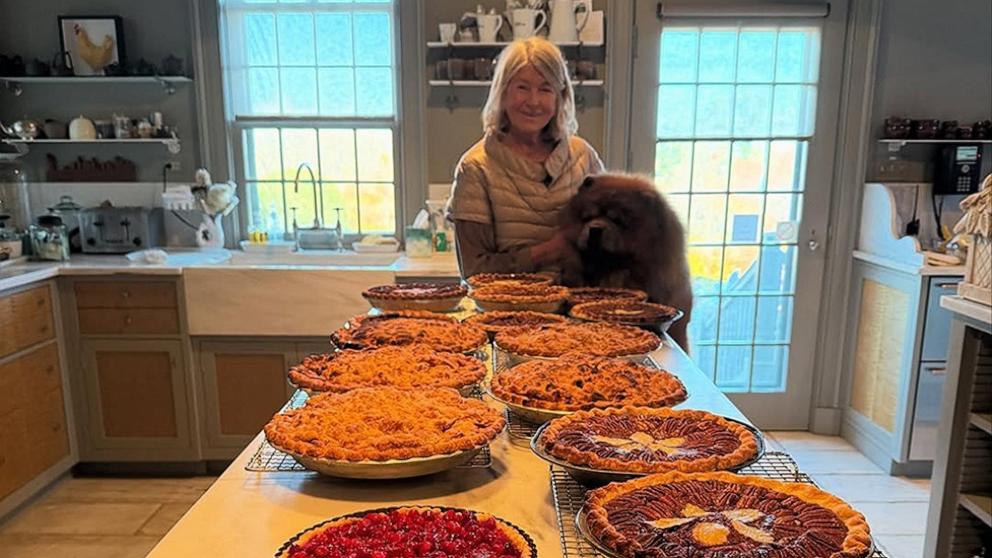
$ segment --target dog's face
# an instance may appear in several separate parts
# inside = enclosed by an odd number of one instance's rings
[[[647,189],[642,181],[623,176],[611,175],[602,175],[587,178],[569,204],[565,219],[572,231],[573,242],[582,252],[606,254],[617,256],[627,256],[639,251],[644,251],[646,247],[640,244],[650,236],[651,217],[655,215],[659,197],[649,185]]]

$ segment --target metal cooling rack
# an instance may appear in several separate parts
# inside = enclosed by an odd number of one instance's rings
[[[245,470],[253,472],[297,472],[312,473],[307,469],[299,464],[293,457],[276,449],[263,439],[252,458],[245,466]],[[492,458],[488,444],[468,462],[455,468],[489,468],[492,464]]]
[[[575,518],[583,503],[586,494],[589,489],[576,481],[564,470],[554,466],[550,466],[551,485],[563,554],[563,558],[600,558],[604,556],[588,544],[575,525]],[[737,472],[738,474],[759,476],[771,479],[789,482],[803,482],[816,485],[811,478],[798,470],[798,466],[787,454],[779,452],[767,452],[758,462]],[[876,548],[870,558],[888,558],[885,554]]]
[[[507,429],[512,442],[525,442],[529,444],[531,439],[541,425],[526,420],[508,409],[506,409],[505,414],[507,422]]]

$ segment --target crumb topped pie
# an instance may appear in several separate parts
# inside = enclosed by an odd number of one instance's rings
[[[470,296],[475,302],[478,307],[486,311],[505,310],[525,310],[541,312],[557,312],[568,296],[569,289],[559,286],[540,284],[494,283],[472,289]]]
[[[732,556],[736,558],[863,558],[871,548],[869,529],[864,517],[839,498],[806,483],[790,483],[724,472],[686,473],[675,471],[609,485],[589,492],[583,509],[588,530],[597,541],[620,556],[632,558],[718,558]]]
[[[581,352],[587,354],[602,356],[625,356],[644,355],[658,348],[661,343],[660,338],[653,333],[637,327],[601,322],[555,324],[519,331],[496,333],[495,342],[502,349],[521,356],[532,357],[558,357],[568,352]]]
[[[375,461],[398,460],[444,455],[480,447],[493,440],[506,425],[503,415],[480,400],[461,397],[454,389],[442,388],[407,390],[391,387],[357,389],[341,394],[326,393],[310,397],[303,407],[285,411],[274,416],[264,429],[268,442],[278,449],[301,456],[341,461]]]
[[[738,467],[756,456],[758,451],[758,440],[752,431],[740,424],[704,411],[661,408],[624,407],[583,411],[552,421],[540,436],[538,443],[547,453],[574,465],[617,472],[654,473],[676,470],[687,472],[720,470]]]
[[[419,282],[413,283],[374,286],[364,291],[363,296],[373,307],[385,310],[394,310],[415,309],[439,312],[451,311],[457,308],[461,301],[467,293],[467,288],[459,284],[449,284]]]
[[[601,287],[572,287],[568,299],[568,303],[573,306],[582,303],[599,301],[604,300],[615,300],[620,299],[627,300],[646,301],[648,297],[647,293],[640,290],[632,289]]]
[[[552,277],[546,275],[534,273],[481,273],[467,277],[466,281],[470,286],[474,288],[496,283],[525,284],[552,284]]]
[[[573,306],[569,312],[572,317],[584,320],[595,321],[603,321],[634,325],[659,325],[672,322],[681,317],[682,312],[674,307],[660,304],[633,300],[618,300],[614,299],[583,303]]]
[[[422,345],[386,346],[365,350],[345,350],[330,354],[314,354],[307,357],[300,363],[290,368],[288,375],[291,382],[298,387],[314,391],[343,392],[363,387],[390,386],[405,388],[437,387],[462,388],[478,383],[486,375],[486,366],[481,360],[464,354],[437,351]]]
[[[472,315],[463,321],[480,327],[491,335],[509,329],[523,327],[530,327],[567,322],[567,318],[557,314],[527,311],[492,311]]]
[[[358,513],[325,522],[308,530],[286,544],[279,554],[278,558],[365,558],[369,557],[404,558],[533,558],[537,555],[533,544],[525,534],[514,526],[486,513],[460,509],[424,507],[399,507]]]
[[[481,329],[469,324],[460,323],[452,318],[427,312],[417,312],[410,311],[385,313],[375,316],[358,316],[350,320],[346,326],[334,332],[330,338],[338,348],[371,348],[392,345],[422,344],[439,351],[467,353],[480,349],[488,340],[487,334]]]
[[[491,387],[493,394],[502,400],[519,406],[549,410],[576,411],[622,405],[637,405],[655,407],[676,405],[686,399],[686,390],[681,381],[668,372],[626,360],[601,357],[575,353],[556,360],[536,360],[523,363],[493,376]]]

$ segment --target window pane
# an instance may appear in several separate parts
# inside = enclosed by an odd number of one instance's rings
[[[282,109],[283,114],[308,115],[313,115],[318,113],[315,70],[308,68],[282,68],[280,72],[283,104]]]
[[[813,109],[815,105],[815,88],[810,86],[790,85],[776,85],[774,89],[774,105],[772,119],[772,134],[780,136],[808,136],[813,134]]]
[[[253,224],[260,230],[270,231],[275,230],[286,231],[283,198],[283,187],[281,182],[273,183],[248,183],[248,190],[254,199],[253,217],[258,214],[258,223],[253,220]]]
[[[781,392],[786,390],[786,373],[788,365],[789,348],[785,346],[754,346],[753,367],[750,392]]]
[[[691,200],[688,233],[688,244],[705,243],[720,243],[724,237],[724,226],[726,207],[726,195],[720,194],[711,194],[707,195],[694,195]]]
[[[693,359],[706,377],[712,379],[714,374],[716,355],[716,347],[711,345],[705,346],[693,347],[692,354]]]
[[[291,181],[295,179],[297,170],[304,162],[309,165],[315,176],[317,175],[319,170],[316,137],[316,131],[312,129],[283,129],[282,132],[284,172],[287,180]],[[310,177],[305,168],[300,175],[300,181],[309,181]]]
[[[727,141],[719,142],[711,142],[702,141],[696,143],[693,161],[692,192],[723,192],[728,190],[728,179],[730,164],[730,150],[731,142]]]
[[[800,191],[804,190],[804,185],[806,165],[807,142],[790,140],[771,141],[769,159],[768,190],[777,190]]]
[[[661,82],[690,82],[696,80],[696,58],[698,33],[694,30],[681,30],[667,29],[662,32],[659,76]]]
[[[695,136],[700,137],[729,137],[731,133],[731,121],[733,117],[734,87],[730,85],[700,85],[697,91],[697,102],[695,128]]]
[[[354,13],[355,61],[357,65],[372,65],[389,66],[392,61],[392,45],[389,15],[385,13]]]
[[[393,68],[366,68],[360,67],[355,69],[356,81],[357,114],[361,116],[385,116],[394,114],[393,91]]]
[[[341,68],[319,68],[318,73],[320,98],[319,103],[320,114],[330,116],[350,116],[355,114],[355,93],[354,72],[352,68],[345,67]]]
[[[763,195],[753,194],[739,195],[733,194],[729,196],[728,219],[725,241],[726,244],[745,243],[760,243],[761,222]]]
[[[658,102],[657,137],[662,138],[680,138],[689,137],[693,134],[695,102],[695,86],[689,85],[661,85],[659,89]]]
[[[754,334],[755,302],[755,297],[726,297],[721,300],[719,331],[719,339],[720,343],[733,342],[750,343]]]
[[[692,142],[657,142],[656,147],[655,170],[655,183],[662,192],[686,192],[690,191],[692,146]]]
[[[250,180],[283,180],[280,165],[280,146],[279,131],[275,129],[267,129],[259,128],[246,131],[244,136],[245,146],[245,176]]]
[[[689,218],[688,212],[690,197],[688,194],[668,194],[663,197],[675,213],[683,227],[687,229]]]
[[[776,34],[773,30],[752,30],[740,32],[737,82],[772,82],[774,75],[774,65]]]
[[[351,182],[356,180],[355,131],[350,129],[325,129],[319,131],[320,168],[320,174],[323,181],[346,181]],[[357,215],[355,222],[357,231]]]
[[[795,291],[796,263],[797,251],[795,246],[763,246],[759,286],[761,294],[793,293]]]
[[[313,29],[313,16],[308,13],[279,13],[277,19],[278,30],[279,58],[280,65],[313,65],[315,61],[315,51]]]
[[[693,312],[692,319],[689,324],[689,337],[695,343],[714,343],[717,338],[717,317],[720,305],[720,297],[714,296],[705,296],[701,297],[696,297],[693,301]]]
[[[737,97],[734,115],[734,135],[740,137],[762,137],[768,135],[772,110],[772,87],[765,85],[743,85],[737,87]]]
[[[375,181],[392,182],[394,174],[392,130],[375,130],[365,129],[356,131],[356,136],[358,156],[358,176],[360,181]]]
[[[752,350],[750,346],[720,346],[718,350],[715,382],[718,387],[727,392],[739,392],[748,390],[751,365]]]
[[[723,280],[723,294],[753,293],[757,292],[758,274],[758,247],[729,246],[724,249]]]
[[[794,30],[793,31],[785,30],[779,33],[776,66],[776,81],[783,82],[811,82],[816,81],[819,60],[816,36],[817,30]]]
[[[246,60],[248,65],[275,65],[277,60],[276,31],[274,14],[268,13],[246,13],[244,20]]]
[[[395,205],[394,192],[395,188],[393,184],[364,183],[359,184],[360,224],[362,233],[378,233],[391,234],[395,233]]]
[[[748,141],[746,142],[734,142],[733,146],[731,167],[730,186],[730,191],[763,191],[765,176],[765,159],[769,144],[767,141]]]
[[[280,113],[279,84],[278,70],[273,68],[249,68],[247,72],[248,76],[248,93],[249,113],[257,115],[274,115]]]
[[[793,302],[793,296],[783,297],[762,297],[758,298],[757,315],[757,324],[754,338],[756,342],[779,343],[789,343],[791,333]]]
[[[697,296],[709,294],[718,294],[720,290],[720,271],[722,259],[722,247],[699,247],[689,246],[687,255],[693,286],[693,293]],[[694,309],[691,324],[696,321],[697,315]]]
[[[351,65],[353,61],[353,52],[351,14],[345,13],[321,13],[316,15],[317,47],[317,64],[327,66],[338,66]]]
[[[334,208],[341,208],[342,230],[344,234],[359,234],[358,221],[359,217],[358,204],[358,194],[357,183],[324,183],[322,187],[323,201],[323,221],[327,227],[333,227],[337,224],[338,213]]]
[[[314,221],[316,213],[316,209],[320,204],[319,198],[320,194],[319,187],[317,190],[317,201],[314,200],[314,190],[315,186],[307,179],[300,179],[298,190],[294,187],[294,182],[287,181],[285,184],[286,188],[286,196],[287,210],[289,214],[289,227],[291,231],[294,215],[298,226],[302,228],[308,228],[315,225]]]
[[[737,30],[704,30],[700,37],[699,60],[699,82],[730,82],[734,81],[737,39]]]
[[[803,194],[768,194],[766,200],[765,217],[763,230],[765,243],[778,243],[781,234],[779,226],[789,227],[793,225],[797,227],[801,216]],[[795,242],[794,238],[785,240],[789,242]]]

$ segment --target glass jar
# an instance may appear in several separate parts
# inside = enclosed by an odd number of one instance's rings
[[[29,235],[32,248],[33,258],[38,260],[65,261],[69,260],[69,242],[68,233],[60,215],[50,213],[37,217],[37,223],[29,226]]]
[[[28,177],[21,163],[13,158],[13,154],[0,152],[0,204],[11,217],[5,226],[15,230],[25,230],[30,222],[27,205],[28,201],[27,193]]]

